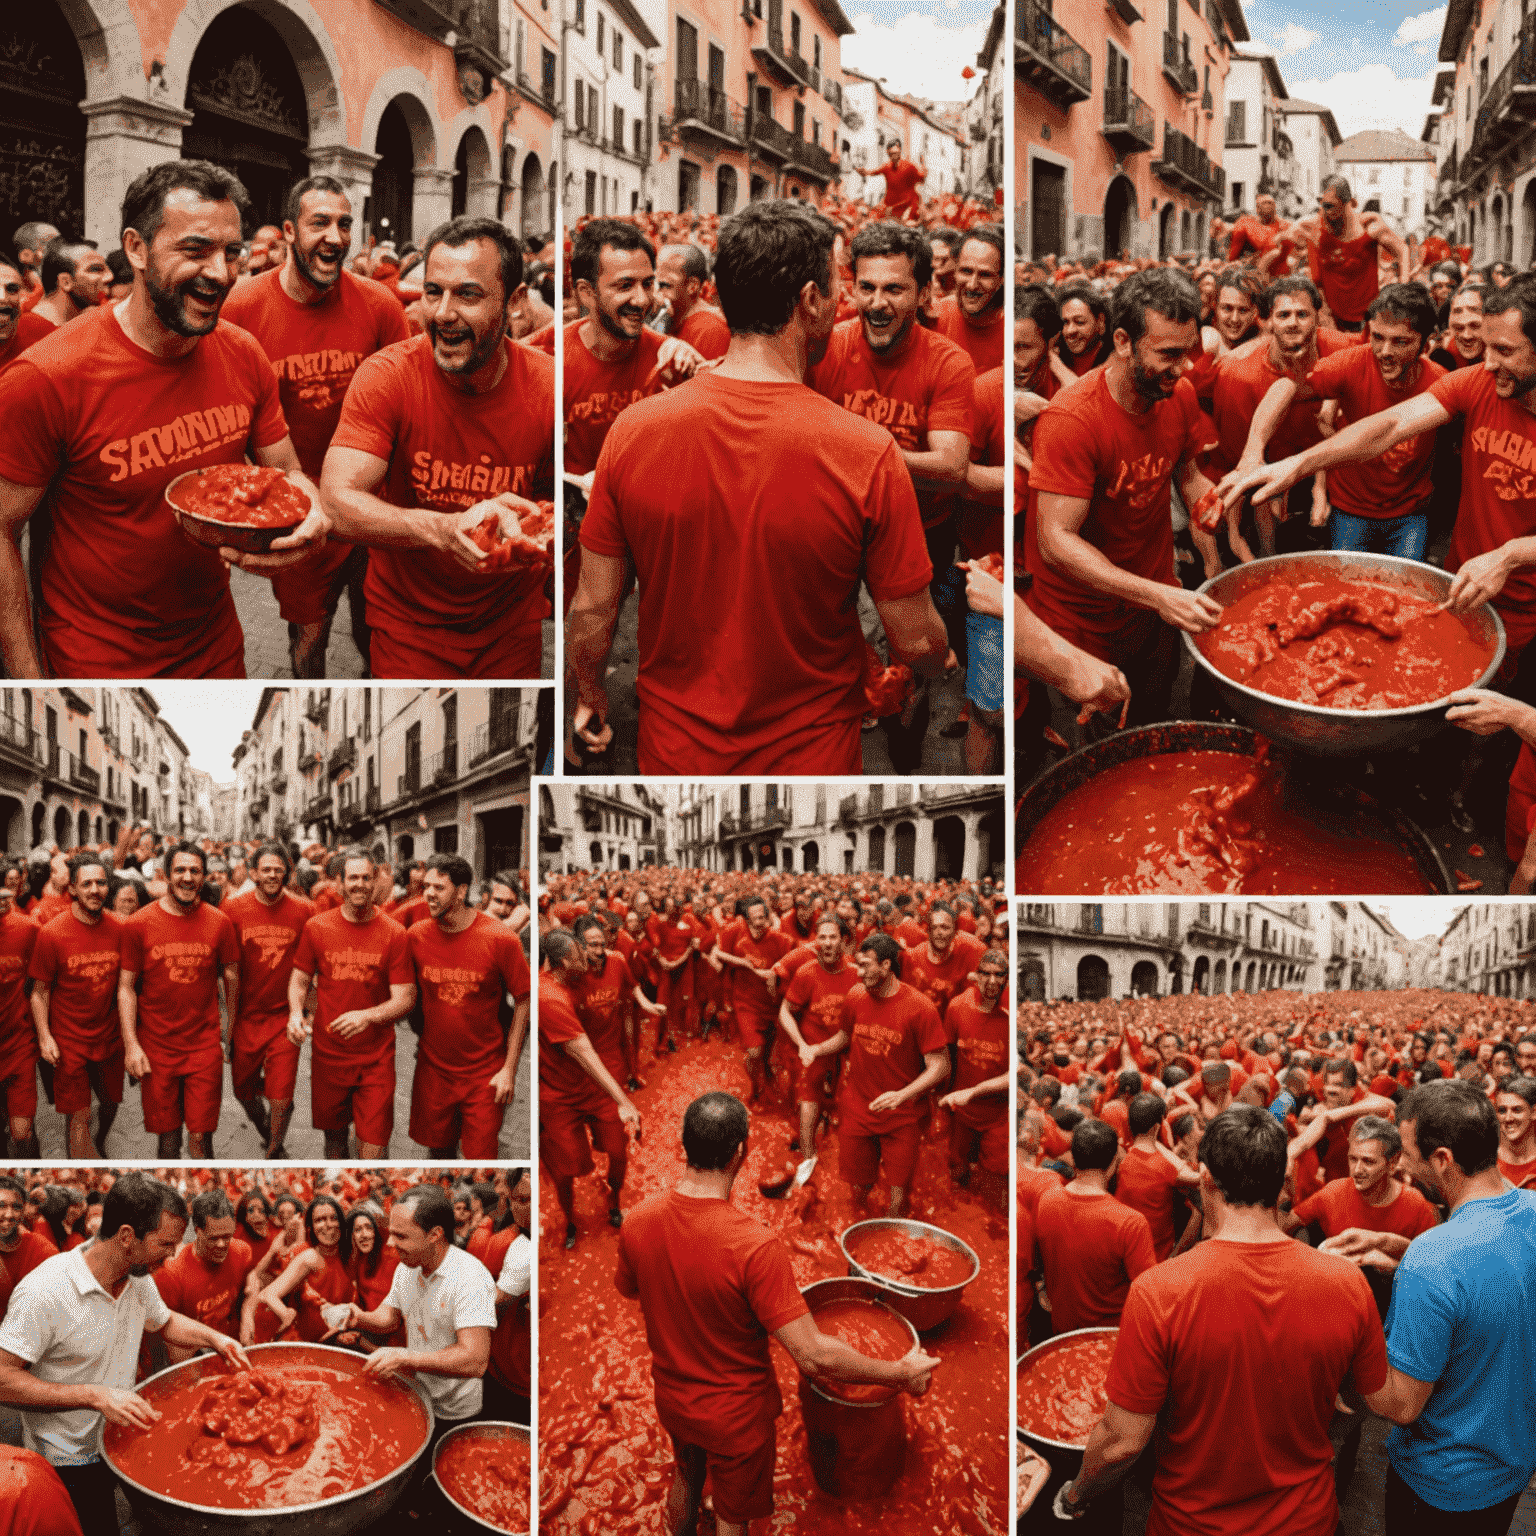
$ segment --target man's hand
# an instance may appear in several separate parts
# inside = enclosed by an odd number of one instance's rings
[[[1180,587],[1160,586],[1154,610],[1164,621],[1183,631],[1198,634],[1213,628],[1220,620],[1222,610],[1220,605],[1207,595],[1187,591]]]
[[[371,1376],[393,1375],[399,1373],[408,1373],[410,1352],[404,1348],[386,1347],[378,1350],[367,1357],[362,1368],[363,1374]]]
[[[1043,397],[1029,391],[1016,391],[1015,399],[1014,416],[1016,426],[1032,421],[1044,411],[1049,402]]]
[[[818,1058],[816,1052],[811,1046],[803,1044],[798,1047],[798,1055],[801,1066],[810,1069]]]
[[[148,1430],[161,1420],[162,1415],[135,1392],[99,1386],[95,1390],[93,1405],[108,1422],[121,1427]]]
[[[1243,474],[1236,471],[1224,477],[1218,488],[1224,503],[1229,510],[1239,503],[1244,496],[1249,496],[1255,505],[1283,497],[1302,476],[1301,457],[1294,455]],[[1277,515],[1284,516],[1283,506],[1276,509]]]
[[[1455,574],[1446,606],[1452,612],[1463,613],[1489,601],[1503,589],[1512,568],[1501,549],[1496,549],[1467,560]]]
[[[1002,619],[1004,612],[1004,593],[1001,581],[980,569],[975,561],[966,564],[966,595],[968,606],[972,611]]]
[[[331,530],[331,521],[323,510],[318,489],[310,479],[298,471],[290,471],[287,478],[306,494],[311,511],[293,532],[273,541],[265,553],[246,553],[230,547],[221,547],[217,553],[227,564],[254,573],[271,573],[297,564],[324,545]]]
[[[304,1018],[302,1014],[291,1014],[286,1032],[289,1042],[300,1047],[311,1032],[311,1026]]]
[[[149,1075],[152,1069],[149,1059],[140,1045],[136,1044],[125,1052],[124,1067],[128,1075],[136,1079],[141,1079]]]
[[[623,1126],[633,1128],[638,1140],[642,1124],[640,1113],[631,1102],[626,1101],[618,1106],[618,1115]]]
[[[613,739],[613,729],[607,722],[608,703],[605,690],[604,697],[600,706],[578,701],[574,711],[572,724],[573,734],[583,742],[595,753],[606,751]]]
[[[490,1085],[493,1090],[495,1101],[498,1105],[510,1105],[514,1100],[515,1074],[511,1065],[506,1065],[490,1078]]]
[[[57,1065],[61,1055],[60,1049],[54,1037],[48,1032],[39,1034],[39,1053],[42,1059],[50,1065]]]
[[[1506,728],[1513,729],[1524,738],[1536,734],[1536,709],[1518,700],[1491,690],[1474,688],[1463,690],[1453,695],[1445,718],[1463,729],[1479,735],[1492,735]]]
[[[891,1109],[900,1107],[905,1101],[900,1092],[892,1090],[881,1094],[869,1102],[868,1108],[871,1113],[879,1114]]]
[[[657,362],[646,378],[642,387],[647,390],[658,380],[666,387],[691,377],[702,368],[706,361],[698,351],[674,335],[663,340],[657,356]]]
[[[247,1356],[240,1340],[232,1337],[222,1335],[214,1345],[215,1352],[231,1367],[240,1371],[249,1371],[252,1367],[250,1360]]]
[[[1084,652],[1079,652],[1073,661],[1071,672],[1063,681],[1061,691],[1069,700],[1082,706],[1080,714],[1100,712],[1110,714],[1130,701],[1131,690],[1127,680],[1119,669]]]
[[[974,1090],[969,1088],[955,1090],[943,1096],[939,1101],[940,1107],[948,1109],[953,1109],[966,1106],[972,1102],[974,1095]]]
[[[372,1026],[372,1021],[366,1017],[364,1010],[351,1010],[335,1018],[328,1027],[328,1032],[337,1038],[348,1039],[359,1035]]]
[[[902,1389],[916,1398],[924,1395],[929,1386],[932,1372],[941,1362],[938,1358],[928,1355],[918,1345],[900,1362],[907,1374]]]

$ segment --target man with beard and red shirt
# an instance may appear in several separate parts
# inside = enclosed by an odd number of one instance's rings
[[[1283,276],[1288,272],[1291,254],[1296,244],[1289,221],[1276,218],[1277,204],[1273,195],[1261,193],[1254,198],[1254,215],[1244,213],[1232,225],[1227,261],[1233,263],[1248,260],[1267,276]]]
[[[224,1065],[218,985],[222,977],[228,1015],[239,1016],[240,950],[234,927],[223,913],[200,899],[206,876],[206,856],[196,845],[184,841],[171,847],[167,859],[168,892],[123,925],[118,1000],[126,1071],[139,1079],[145,1130],[157,1134],[160,1160],[179,1161],[185,1123],[189,1157],[212,1157],[212,1135],[218,1126]]]
[[[517,936],[510,928],[467,904],[474,875],[469,863],[453,854],[433,854],[426,862],[422,886],[430,917],[408,929],[407,944],[421,1000],[423,1025],[412,1082],[410,1136],[445,1161],[459,1156],[478,1161],[495,1161],[507,1106],[512,1102],[517,1069],[527,1035],[531,988],[528,964]],[[513,1001],[504,1044],[500,1017],[504,998]]]
[[[890,936],[876,933],[864,941],[856,955],[862,978],[843,999],[842,1027],[849,1035],[847,1066],[840,1095],[840,1177],[851,1185],[857,1209],[863,1207],[880,1171],[889,1184],[889,1215],[900,1217],[916,1163],[927,1093],[950,1075],[943,1023],[930,1000],[902,981],[902,950]]]
[[[977,225],[967,232],[958,257],[955,292],[938,303],[935,329],[970,356],[977,376],[1004,364],[1006,328],[1004,321],[1004,243],[1000,225]]]
[[[944,1021],[950,1001],[970,985],[970,977],[987,947],[972,935],[959,932],[955,911],[948,901],[934,901],[929,910],[927,933],[920,943],[909,945],[903,961],[902,981],[927,996]],[[946,1034],[952,1047],[955,1041],[954,1031],[946,1025]],[[899,928],[897,938],[903,937]]]
[[[0,1106],[15,1156],[35,1158],[40,1155],[36,1134],[38,1040],[30,1010],[28,995],[30,964],[40,929],[30,917],[16,911],[10,890],[0,886]]]
[[[1396,259],[1399,271],[1398,282],[1409,282],[1410,253],[1406,244],[1378,212],[1358,212],[1349,182],[1342,175],[1330,175],[1320,185],[1318,214],[1297,221],[1291,232],[1297,244],[1304,244],[1312,278],[1319,285],[1337,330],[1360,332],[1368,306],[1378,293],[1381,251]]]
[[[134,292],[118,306],[98,308],[32,347],[0,375],[0,416],[7,422],[0,455],[0,651],[10,676],[244,676],[244,638],[229,588],[228,564],[265,575],[300,561],[329,531],[318,494],[299,466],[267,359],[250,335],[220,319],[220,309],[235,282],[246,193],[231,172],[204,161],[177,159],[146,170],[128,187],[123,206],[123,247],[135,272]],[[188,471],[246,460],[286,472],[312,500],[312,512],[299,527],[263,554],[208,550],[185,537],[163,495],[171,480]],[[23,527],[40,504],[49,515],[49,536],[40,571],[42,655],[34,643],[27,582],[16,545]]]
[[[377,678],[440,676],[534,679],[540,675],[543,619],[549,614],[542,566],[493,570],[471,533],[494,516],[503,538],[520,538],[520,516],[537,513],[536,501],[553,495],[554,384],[552,360],[508,338],[508,314],[523,285],[523,258],[518,240],[495,220],[463,217],[438,226],[427,238],[423,262],[426,334],[378,351],[357,367],[332,438],[320,484],[339,536],[369,547],[366,593],[372,675]]]
[[[907,212],[915,221],[921,209],[917,188],[927,177],[925,161],[920,157],[915,164],[903,157],[900,138],[892,138],[887,145],[887,163],[879,167],[869,168],[859,167],[859,174],[868,177],[878,177],[883,179],[885,191],[881,211],[896,218]]]
[[[194,1239],[152,1273],[154,1282],[169,1310],[195,1319],[218,1332],[237,1338],[247,1279],[255,1267],[251,1246],[238,1236],[233,1209],[222,1189],[209,1189],[189,1203]],[[197,1352],[194,1348],[167,1344],[167,1352],[172,1365],[193,1357]]]
[[[351,1125],[356,1124],[359,1159],[386,1157],[394,1122],[396,1024],[410,1012],[418,996],[404,928],[374,905],[375,868],[372,856],[360,847],[346,850],[342,876],[345,900],[341,907],[313,917],[303,928],[289,980],[289,1040],[298,1045],[311,1036],[312,1123],[324,1132],[327,1160],[348,1159]],[[304,1011],[311,977],[318,988],[313,1021],[306,1021]]]
[[[702,300],[701,293],[709,275],[707,256],[696,244],[665,245],[659,252],[656,265],[656,290],[670,309],[668,335],[685,342],[707,360],[723,357],[729,346],[730,332],[723,315]]]
[[[285,223],[286,259],[280,267],[238,284],[224,306],[224,317],[256,337],[273,366],[283,411],[301,467],[317,483],[349,386],[364,358],[410,337],[402,306],[383,285],[346,271],[343,264],[353,233],[353,209],[343,184],[330,176],[311,176],[297,182],[288,194]],[[303,562],[274,574],[272,581],[281,616],[287,624],[294,677],[323,677],[330,626],[344,589],[350,594],[353,634],[366,661],[368,652],[362,581],[367,552],[335,538]]]
[[[742,929],[720,939],[720,959],[733,968],[732,997],[737,1028],[752,1086],[751,1101],[755,1102],[765,1085],[772,1085],[771,1051],[775,1036],[777,978],[772,967],[796,946],[788,934],[772,928],[769,907],[763,897],[751,896],[738,904],[738,915],[743,921]]]
[[[240,951],[239,1007],[231,1035],[231,1077],[235,1097],[261,1135],[268,1160],[285,1156],[284,1138],[292,1116],[300,1049],[288,1036],[288,985],[301,932],[316,910],[309,901],[285,889],[290,869],[287,851],[276,841],[259,847],[254,862],[255,890],[229,899],[219,909],[234,926]]]
[[[859,773],[865,643],[852,595],[866,579],[896,660],[934,676],[944,668],[945,635],[926,588],[931,576],[909,473],[890,434],[819,397],[803,383],[808,365],[823,356],[836,317],[839,277],[832,257],[837,231],[829,220],[795,200],[764,200],[750,205],[722,225],[714,275],[733,339],[725,360],[688,388],[632,405],[608,433],[581,536],[585,556],[565,632],[570,694],[577,699],[573,728],[594,751],[610,744],[606,663],[633,559],[639,582],[639,761],[641,773]],[[795,570],[794,583],[764,582],[765,570]]]
[[[975,962],[975,983],[949,1001],[945,1017],[945,1030],[953,1036],[955,1063],[951,1090],[938,1101],[941,1108],[950,1112],[949,1164],[952,1177],[961,1186],[968,1184],[973,1163],[989,1174],[1007,1176],[1009,1166],[1008,1090],[1010,1082],[1010,1020],[1000,1004],[1009,971],[1006,952],[987,948]],[[910,969],[914,957],[908,954],[905,964]]]
[[[1364,1115],[1352,1122],[1347,1137],[1347,1177],[1328,1182],[1319,1193],[1295,1203],[1289,1212],[1279,1215],[1280,1230],[1295,1233],[1316,1222],[1327,1240],[1353,1228],[1376,1232],[1394,1232],[1410,1240],[1438,1224],[1435,1210],[1418,1190],[1397,1176],[1402,1144],[1397,1127],[1377,1115]]]
[[[799,1111],[799,1148],[806,1159],[814,1154],[816,1129],[820,1118],[830,1119],[835,1107],[839,1077],[849,1038],[843,1027],[843,1001],[860,980],[860,970],[846,954],[845,946],[851,935],[845,921],[828,913],[815,925],[814,958],[797,967],[785,990],[778,1014],[779,1024],[798,1054],[796,1097]]]
[[[652,1015],[657,1009],[644,996],[622,951],[607,948],[607,929],[601,919],[588,913],[576,919],[572,930],[584,947],[587,968],[579,986],[572,994],[577,1015],[601,1062],[616,1080],[637,1083],[638,1043],[634,1012],[637,1005]]]
[[[57,1245],[49,1238],[29,1229],[23,1220],[27,1192],[21,1181],[10,1175],[0,1174],[0,1322],[4,1319],[11,1295],[22,1279],[46,1259],[58,1253]]]
[[[30,1002],[43,1072],[52,1074],[54,1108],[66,1117],[69,1157],[78,1160],[106,1157],[105,1144],[123,1095],[124,1049],[117,1004],[123,924],[106,906],[110,878],[102,858],[79,854],[70,862],[72,907],[40,930],[28,970],[33,984]],[[90,1127],[93,1088],[100,1105],[99,1129],[93,1142]]]
[[[22,310],[21,301],[26,286],[20,268],[8,260],[0,257],[0,372],[36,342],[52,334],[56,328],[43,319]]]

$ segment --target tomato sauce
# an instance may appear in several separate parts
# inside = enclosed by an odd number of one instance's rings
[[[1085,1446],[1090,1432],[1107,1407],[1106,1383],[1118,1330],[1069,1340],[1027,1362],[1017,1373],[1017,1422],[1020,1429],[1068,1445]]]
[[[171,500],[176,507],[197,517],[228,524],[265,528],[298,526],[311,512],[307,495],[279,469],[242,463],[216,466],[191,474],[176,487]]]
[[[1018,890],[1043,894],[1242,894],[1253,895],[1420,894],[1434,891],[1411,856],[1363,816],[1332,813],[1284,794],[1283,774],[1262,755],[1196,751],[1153,754],[1105,769],[1050,808],[1027,838],[1017,861]]]
[[[273,1509],[313,1503],[360,1489],[394,1472],[424,1445],[428,1431],[427,1415],[413,1391],[395,1382],[367,1379],[352,1370],[307,1361],[255,1370],[256,1386],[221,1365],[205,1365],[200,1379],[146,1383],[138,1391],[163,1416],[150,1432],[107,1426],[103,1445],[119,1471],[147,1489],[199,1506],[226,1509]]]
[[[982,1273],[966,1292],[966,1305],[924,1344],[941,1361],[923,1398],[898,1397],[893,1404],[905,1417],[908,1439],[900,1475],[887,1494],[853,1503],[835,1500],[819,1490],[812,1475],[797,1368],[785,1350],[770,1346],[786,1409],[777,1422],[776,1509],[764,1530],[797,1536],[993,1536],[1006,1529],[1011,1456],[1007,1442],[1008,1341],[1006,1215],[975,1191],[952,1188],[943,1141],[924,1141],[910,1194],[913,1216],[955,1233],[982,1257]],[[564,1222],[550,1181],[542,1180],[538,1301],[540,1309],[540,1530],[555,1536],[653,1536],[664,1529],[664,1504],[674,1465],[672,1445],[656,1416],[649,1351],[639,1304],[621,1297],[613,1286],[618,1234],[606,1224],[607,1188],[600,1174],[576,1180],[577,1249],[563,1250]],[[848,1273],[837,1235],[879,1210],[857,1206],[837,1175],[838,1131],[817,1141],[818,1165],[806,1187],[777,1202],[759,1194],[758,1181],[778,1181],[799,1116],[781,1101],[789,1055],[779,1040],[778,1087],[754,1108],[748,1160],[732,1191],[735,1206],[784,1237],[799,1286]],[[632,1095],[646,1122],[643,1143],[631,1147],[623,1207],[673,1186],[684,1172],[678,1133],[684,1109],[700,1093],[720,1088],[746,1099],[751,1091],[740,1048],[716,1035],[639,1066],[648,1087]],[[714,1529],[708,1517],[701,1517],[700,1532]]]
[[[482,1520],[504,1531],[523,1534],[531,1530],[531,1472],[529,1444],[522,1439],[490,1427],[462,1431],[454,1435],[437,1458],[436,1477],[451,1498]]]
[[[911,1352],[913,1341],[910,1328],[887,1308],[873,1301],[849,1298],[825,1302],[812,1310],[819,1331],[833,1336],[870,1358],[883,1361],[898,1361]],[[826,1394],[849,1402],[879,1402],[895,1396],[897,1388],[876,1383],[859,1383],[823,1378],[815,1384]]]
[[[966,1255],[933,1238],[910,1235],[898,1229],[884,1229],[862,1234],[846,1245],[852,1257],[863,1269],[912,1288],[943,1289],[968,1281],[973,1265]]]
[[[1236,600],[1224,610],[1220,624],[1194,641],[1208,662],[1222,674],[1260,692],[1309,705],[1364,710],[1398,709],[1431,703],[1477,683],[1493,660],[1495,647],[1474,637],[1468,617],[1440,611],[1431,598],[1399,586],[1330,577],[1306,582],[1272,581]]]

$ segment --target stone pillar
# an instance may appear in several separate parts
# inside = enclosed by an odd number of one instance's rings
[[[915,814],[912,819],[915,831],[914,864],[914,877],[920,881],[931,881],[934,877],[936,861],[935,821],[930,817]]]
[[[983,814],[977,810],[961,814],[965,829],[965,841],[962,863],[962,879],[977,880],[984,872],[980,866],[981,852],[979,830]]]
[[[95,241],[104,253],[120,246],[121,207],[128,185],[141,173],[162,162],[179,158],[183,132],[193,119],[192,113],[159,100],[150,101],[120,96],[82,103],[81,110],[87,121],[84,174],[85,192],[85,238]]]
[[[413,203],[411,239],[421,246],[433,229],[451,218],[453,170],[434,167],[417,167],[414,172]]]
[[[351,201],[354,221],[354,243],[348,254],[355,254],[362,229],[364,205],[370,195],[373,172],[381,157],[343,144],[312,146],[307,152],[311,174],[331,176],[342,182]]]
[[[881,872],[886,875],[893,875],[895,871],[894,823],[883,826],[884,836],[884,852]]]
[[[494,175],[482,178],[472,177],[468,179],[466,206],[467,212],[472,215],[489,218],[497,218],[497,207],[501,191],[501,182],[499,176]],[[516,224],[509,224],[509,228],[516,228]]]

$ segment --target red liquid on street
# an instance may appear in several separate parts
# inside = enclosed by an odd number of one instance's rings
[[[437,1459],[436,1474],[440,1485],[453,1500],[481,1519],[507,1532],[522,1533],[531,1531],[531,1473],[529,1445],[523,1440],[490,1428],[464,1431],[455,1435]]]
[[[1073,1340],[1045,1352],[1019,1369],[1016,1383],[1018,1428],[1068,1445],[1085,1445],[1092,1427],[1103,1414],[1107,1401],[1105,1387],[1117,1331]]]
[[[297,527],[311,511],[306,495],[278,469],[241,463],[217,466],[194,473],[177,486],[171,499],[178,508],[201,518],[236,525],[260,527]]]
[[[1363,710],[1396,709],[1431,703],[1477,683],[1493,660],[1494,646],[1476,639],[1465,616],[1437,611],[1432,599],[1404,588],[1375,582],[1326,577],[1302,582],[1275,579],[1229,604],[1218,627],[1195,638],[1203,655],[1219,672],[1260,692],[1310,705]]]
[[[882,1361],[898,1361],[909,1353],[913,1346],[910,1328],[886,1308],[874,1302],[850,1298],[827,1302],[814,1308],[814,1317],[821,1332],[835,1336],[863,1355]],[[826,1378],[815,1383],[825,1394],[850,1402],[874,1402],[887,1400],[895,1395],[897,1388],[874,1383],[856,1383]]]
[[[870,1272],[913,1288],[944,1289],[968,1281],[973,1265],[966,1255],[933,1238],[909,1235],[896,1229],[870,1232],[847,1244],[851,1255],[860,1266]]]

